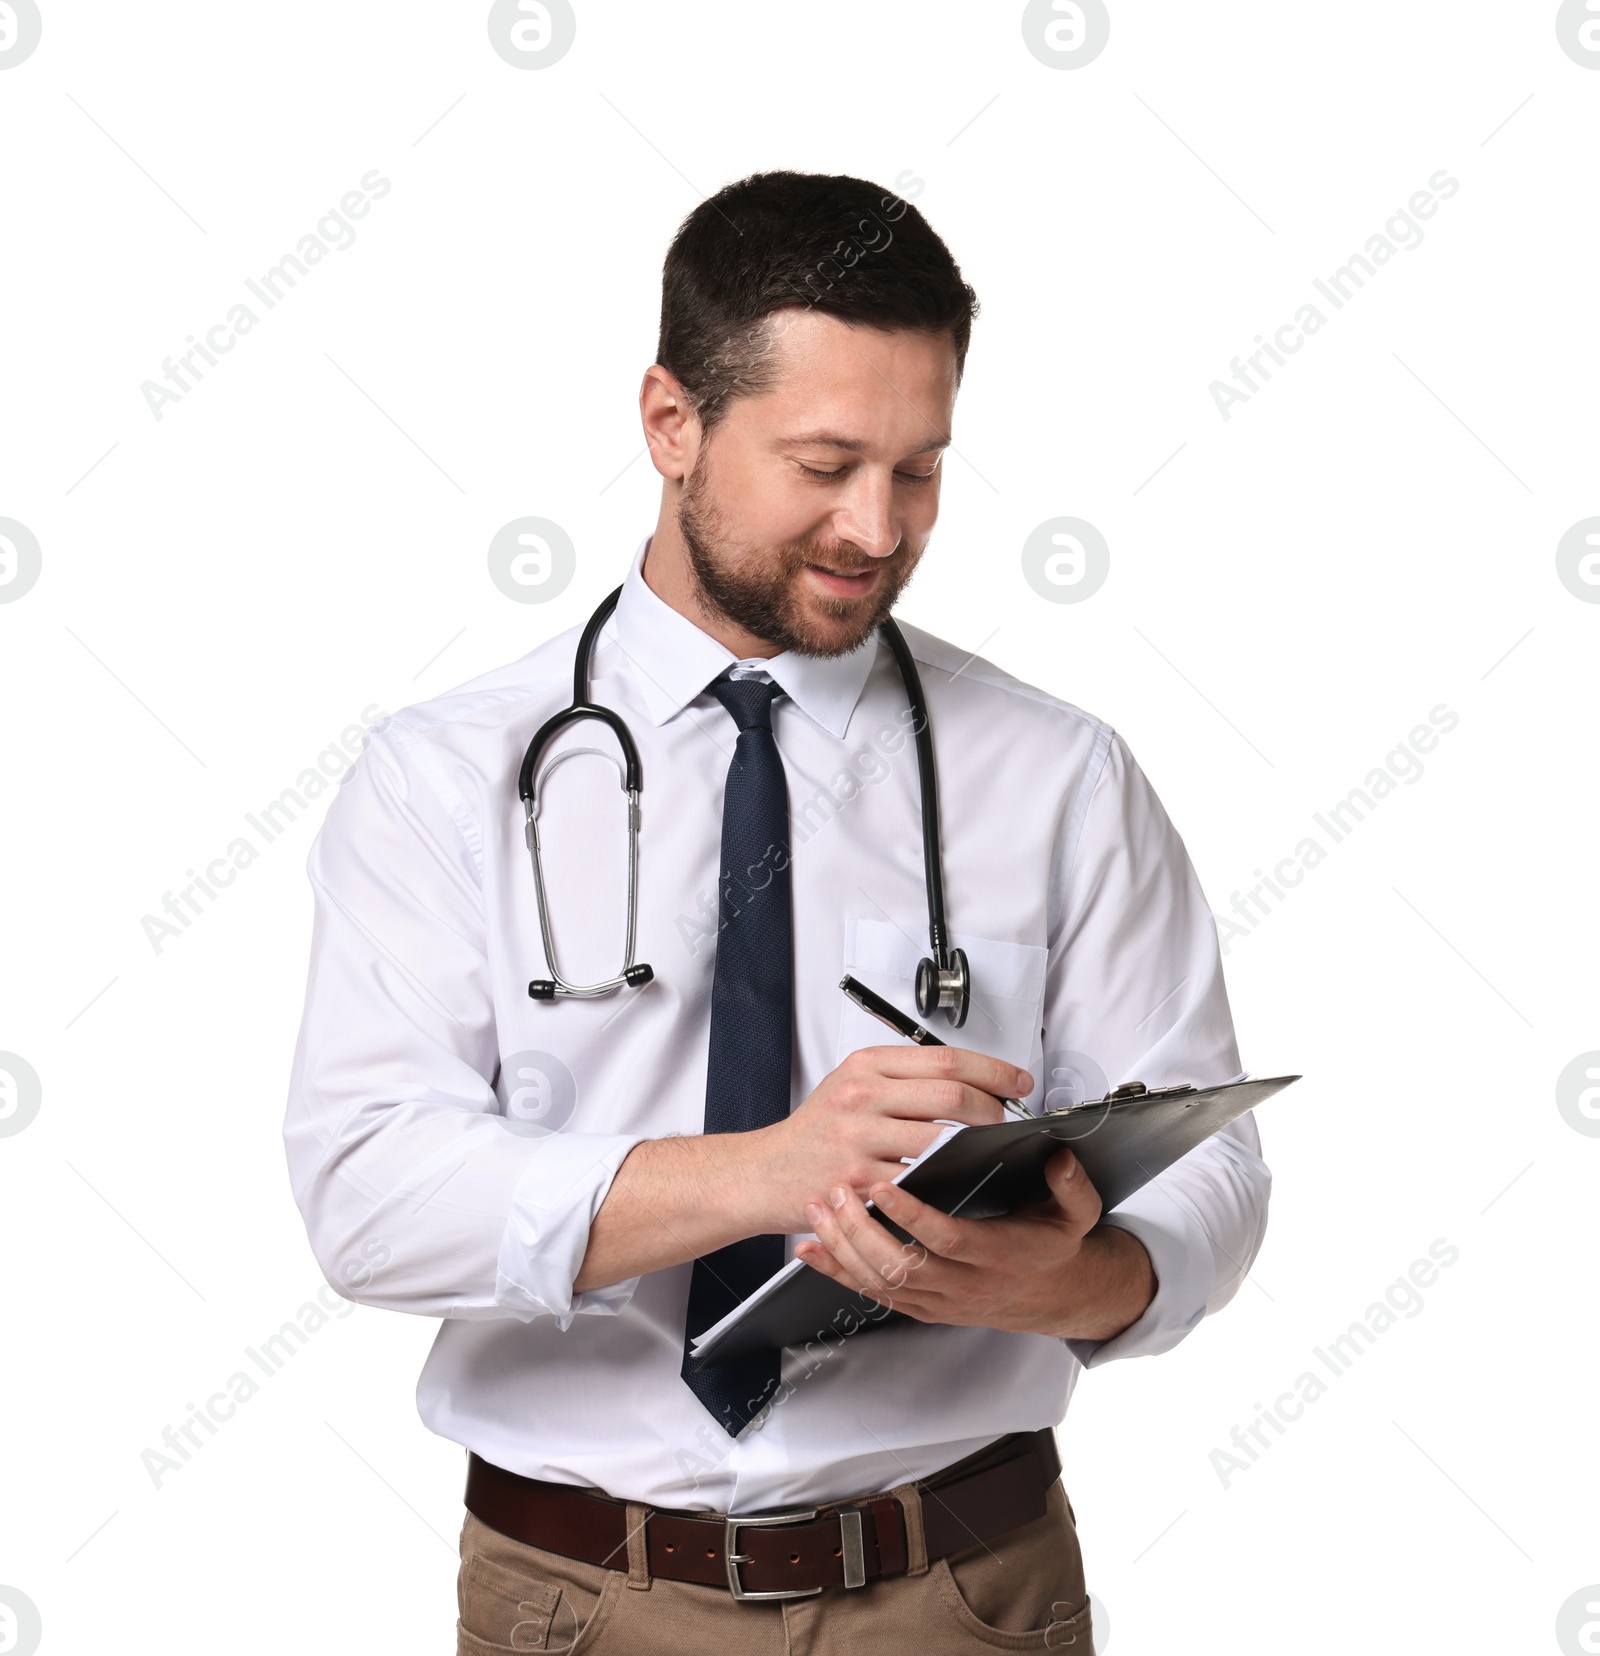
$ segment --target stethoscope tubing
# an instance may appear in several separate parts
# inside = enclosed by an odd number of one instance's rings
[[[615,609],[624,588],[619,586],[605,597],[587,622],[575,652],[573,702],[539,727],[525,751],[518,777],[518,791],[526,812],[525,835],[532,862],[541,933],[550,978],[529,983],[530,996],[540,999],[597,997],[625,984],[638,985],[652,980],[652,968],[634,963],[637,916],[637,858],[642,770],[637,749],[624,721],[615,711],[590,700],[592,650],[599,633]],[[629,863],[625,958],[620,975],[593,985],[571,985],[561,975],[556,963],[539,838],[536,769],[548,742],[563,729],[584,719],[598,719],[612,731],[623,753],[619,769],[628,803]],[[925,883],[932,957],[919,964],[916,992],[918,1007],[925,1017],[942,1005],[957,1028],[965,1021],[969,1004],[969,972],[965,952],[949,948],[942,875],[942,848],[936,766],[929,719],[919,673],[903,635],[892,617],[885,617],[879,629],[894,656],[907,695],[917,756]],[[598,749],[581,749],[559,756],[545,773],[574,752],[599,753]]]

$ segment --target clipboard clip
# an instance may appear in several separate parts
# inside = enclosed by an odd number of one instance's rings
[[[1157,1099],[1194,1093],[1198,1090],[1190,1083],[1175,1084],[1152,1089],[1140,1081],[1129,1081],[1114,1087],[1102,1099],[1086,1100],[1044,1113],[1048,1115],[1066,1114],[1133,1100]]]
[[[1140,1081],[1130,1081],[1113,1088],[1107,1096],[1108,1101],[1114,1102],[1135,1098],[1153,1098],[1173,1096],[1195,1091],[1193,1084],[1183,1083],[1152,1089]]]

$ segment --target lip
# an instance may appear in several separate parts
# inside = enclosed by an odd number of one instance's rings
[[[881,571],[874,567],[854,575],[842,576],[817,565],[804,566],[817,582],[830,594],[844,596],[857,596],[873,591]]]

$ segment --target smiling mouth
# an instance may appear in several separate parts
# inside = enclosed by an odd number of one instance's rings
[[[844,581],[866,584],[878,573],[875,567],[851,571],[836,571],[820,565],[808,564],[806,567],[818,574],[833,580]]]

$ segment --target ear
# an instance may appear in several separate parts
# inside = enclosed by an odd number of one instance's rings
[[[657,364],[647,369],[640,391],[641,421],[652,464],[663,478],[680,482],[692,469],[703,439],[700,424],[680,383],[670,371]]]

